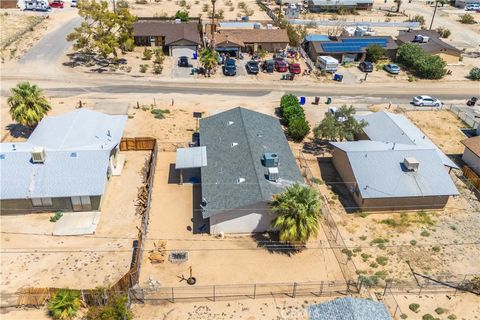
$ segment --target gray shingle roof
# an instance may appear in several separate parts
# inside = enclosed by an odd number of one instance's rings
[[[370,140],[400,143],[398,144],[415,145],[424,148],[428,148],[435,149],[442,160],[444,165],[454,168],[458,168],[458,166],[443,153],[424,133],[404,116],[382,111],[364,115],[355,115],[355,117],[358,121],[365,120],[368,124],[363,130]]]
[[[401,144],[395,144],[395,149],[392,149],[393,144],[373,141],[359,141],[357,142],[344,142],[332,143],[332,145],[346,152],[351,167],[359,190],[363,198],[415,197],[429,196],[458,195],[458,192],[435,149]],[[420,164],[417,171],[411,172],[404,169],[402,163],[406,157],[414,157]]]
[[[110,152],[120,141],[127,118],[126,116],[111,116],[92,111],[82,109],[52,117],[45,117],[36,128],[27,142],[15,143],[0,143],[0,164],[1,168],[0,177],[1,186],[0,199],[26,199],[31,198],[100,195],[104,193],[107,171],[109,163]],[[31,160],[31,152],[33,147],[45,147],[45,162],[34,164]]]
[[[207,147],[207,154],[208,166],[201,168],[202,188],[202,196],[207,202],[206,209],[203,214],[204,218],[212,216],[227,210],[241,207],[263,201],[269,201],[273,195],[281,192],[284,187],[292,184],[297,181],[303,183],[303,180],[283,131],[277,118],[242,108],[235,108],[230,110],[211,116],[200,121],[200,144]],[[280,179],[277,183],[271,182],[266,179],[267,168],[264,167],[261,161],[264,152],[272,152],[277,154],[279,158],[278,166]],[[242,182],[236,183],[238,178],[246,179]]]
[[[308,319],[311,320],[392,320],[392,318],[387,310],[386,306],[382,303],[365,299],[348,297],[344,298],[340,298],[324,303],[308,306]]]

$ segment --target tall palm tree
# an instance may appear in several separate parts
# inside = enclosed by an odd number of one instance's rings
[[[75,316],[77,311],[81,305],[80,295],[78,291],[66,289],[60,289],[54,294],[48,303],[48,309],[54,319],[63,320],[70,319]]]
[[[278,215],[272,222],[272,226],[279,231],[279,237],[280,241],[292,243],[298,242],[305,243],[310,237],[318,234],[320,218],[319,212],[320,208],[320,201],[316,192],[313,188],[296,183],[285,189],[282,193],[275,196],[271,203],[272,211]]]
[[[43,96],[42,91],[37,85],[26,82],[17,83],[17,86],[11,89],[11,95],[8,99],[8,103],[10,107],[10,113],[13,120],[24,126],[31,128],[35,127],[47,113],[47,112],[51,110],[51,106],[45,97]]]

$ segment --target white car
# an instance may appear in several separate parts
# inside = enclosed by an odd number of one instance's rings
[[[77,7],[77,0],[71,0],[71,7]]]
[[[439,100],[435,98],[433,98],[429,96],[417,96],[413,98],[412,103],[416,106],[429,106],[440,107],[443,103]]]
[[[480,9],[480,4],[476,4],[477,3],[473,4],[468,4],[465,8],[465,10],[470,11],[475,11],[479,9]]]

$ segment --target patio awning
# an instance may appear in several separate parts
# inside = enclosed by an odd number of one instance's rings
[[[207,166],[207,155],[205,145],[200,147],[182,148],[177,149],[176,155],[176,159],[175,168],[177,169],[181,169],[198,168]]]

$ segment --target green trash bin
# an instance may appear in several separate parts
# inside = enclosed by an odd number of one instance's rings
[[[332,98],[331,97],[327,97],[327,98],[326,104],[328,104],[326,105],[331,104],[332,100]]]

